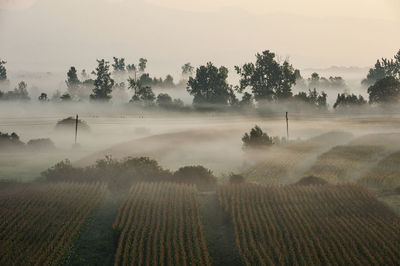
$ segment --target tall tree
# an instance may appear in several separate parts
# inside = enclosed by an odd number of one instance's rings
[[[287,99],[292,96],[292,92],[291,87],[296,83],[296,74],[295,70],[289,62],[285,61],[281,64],[275,59],[275,54],[267,50],[256,54],[256,62],[244,64],[242,67],[234,66],[237,72],[241,77],[238,89],[241,93],[247,88],[251,88],[254,96],[257,101],[268,100],[276,100]]]
[[[398,80],[400,80],[400,50],[399,50],[393,59],[381,58],[383,59],[378,59],[374,67],[370,69],[368,74],[366,78],[362,82],[363,85],[369,86],[374,84],[378,81],[386,77],[391,76],[397,79]]]
[[[400,81],[393,77],[393,76],[389,76],[379,80],[373,85],[368,88],[369,98],[370,103],[396,103],[399,101],[400,97]]]
[[[73,66],[72,65],[67,73],[67,78],[66,83],[68,90],[71,95],[76,95],[79,89],[79,87],[81,83],[78,77],[76,68]]]
[[[0,82],[8,80],[7,79],[7,71],[5,65],[7,62],[0,59]]]
[[[144,58],[140,58],[139,61],[138,68],[139,72],[144,73],[147,66],[147,64],[148,60]]]
[[[113,65],[112,63],[112,66],[115,72],[120,73],[125,72],[125,58],[121,58],[113,57],[114,63]]]
[[[114,81],[111,77],[109,62],[107,62],[103,59],[101,60],[97,60],[98,64],[98,67],[97,67],[95,72],[94,72],[97,77],[95,81],[94,82],[94,87],[93,92],[90,96],[91,100],[105,101],[109,101],[111,98],[112,87],[114,86]]]
[[[207,65],[197,68],[195,77],[190,77],[187,86],[187,90],[190,94],[194,96],[193,103],[196,105],[206,105],[211,104],[226,105],[228,104],[233,91],[231,86],[227,83],[228,73],[228,69],[222,65],[220,68],[215,67],[210,61]]]

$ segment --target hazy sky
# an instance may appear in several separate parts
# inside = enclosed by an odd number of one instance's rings
[[[128,62],[136,62],[139,57],[149,58],[149,69],[157,74],[178,73],[182,64],[189,61],[196,65],[211,61],[231,67],[253,59],[255,53],[267,49],[274,51],[283,57],[288,57],[296,67],[325,67],[333,65],[348,66],[370,66],[379,57],[391,57],[400,47],[400,0],[262,0],[84,0],[0,0],[0,58],[7,59],[10,70],[64,71],[71,65],[90,69],[94,67],[96,58],[105,58],[111,60],[113,56],[126,57]]]

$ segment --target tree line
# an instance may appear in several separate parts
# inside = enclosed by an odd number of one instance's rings
[[[152,88],[159,87],[167,88],[185,85],[188,93],[193,96],[193,107],[200,109],[227,107],[252,108],[256,106],[260,107],[273,103],[291,102],[296,103],[304,103],[317,109],[327,109],[327,93],[316,89],[322,87],[329,88],[346,88],[347,86],[343,78],[339,77],[320,77],[318,73],[313,73],[310,78],[304,79],[299,71],[288,60],[280,61],[274,52],[267,50],[256,54],[255,61],[235,66],[235,71],[240,77],[238,85],[234,86],[228,83],[228,69],[224,66],[217,67],[211,61],[195,69],[189,62],[182,66],[182,80],[175,85],[172,75],[167,75],[165,79],[152,77],[146,71],[148,60],[140,57],[138,64],[126,64],[124,58],[114,57],[112,64],[104,59],[97,60],[97,68],[91,73],[95,78],[91,79],[86,70],[82,70],[80,81],[77,69],[73,66],[68,70],[66,83],[67,92],[53,96],[58,101],[70,101],[82,99],[89,99],[96,102],[108,102],[112,97],[112,91],[130,89],[133,93],[130,103],[146,107],[157,105],[164,108],[182,108],[184,105],[181,99],[174,99],[166,93],[155,95]],[[380,58],[361,83],[369,88],[367,90],[369,97],[368,101],[361,96],[347,93],[338,94],[333,108],[339,108],[380,103],[398,103],[400,96],[400,49],[393,59]],[[0,92],[0,100],[30,100],[27,90],[27,84],[23,81],[12,91]],[[7,82],[6,62],[0,59],[0,82]],[[49,101],[47,93],[43,93],[39,96],[39,100],[44,102]],[[296,86],[305,90],[294,94],[292,89]],[[240,100],[237,95],[241,95]]]

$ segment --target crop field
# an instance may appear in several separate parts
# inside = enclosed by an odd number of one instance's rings
[[[206,245],[199,213],[199,205],[197,197],[197,190],[194,186],[163,183],[142,183],[132,187],[130,192],[120,207],[116,220],[113,227],[121,232],[114,265],[210,265],[210,260]]]
[[[353,181],[359,176],[362,170],[377,161],[379,157],[383,155],[384,149],[382,146],[361,145],[347,145],[343,146],[337,146],[318,157],[317,161],[312,166],[304,175],[313,175],[324,179],[331,183],[335,183]]]
[[[101,184],[85,184],[59,183],[57,184],[50,184],[26,185],[14,187],[3,190],[0,196],[0,265],[58,265],[69,251],[72,243],[86,219],[102,199],[106,190],[105,186]]]
[[[358,181],[358,183],[365,186],[373,189],[384,190],[392,190],[400,187],[400,151],[391,154],[383,159],[374,167],[363,175]]]
[[[275,150],[268,154],[264,160],[252,167],[246,170],[243,174],[245,177],[252,181],[264,184],[281,184],[290,183],[293,176],[298,174],[302,164],[307,163],[308,160],[329,149],[332,145],[336,145],[351,140],[351,134],[340,132],[332,132],[301,142],[296,142]]]
[[[223,209],[231,215],[234,225],[236,240],[240,255],[246,265],[330,265],[334,264],[345,265],[400,265],[400,219],[393,214],[387,207],[378,201],[374,195],[361,187],[354,185],[290,186],[268,186],[247,184],[249,185],[230,185],[220,186],[218,190],[219,201]]]

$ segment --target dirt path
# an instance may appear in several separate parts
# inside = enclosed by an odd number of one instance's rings
[[[63,265],[88,265],[86,266],[95,265],[114,265],[114,255],[116,251],[118,241],[118,237],[112,229],[112,225],[116,217],[119,205],[119,201],[117,200],[108,192],[107,196],[88,219],[83,228],[79,236],[75,241],[69,255]]]
[[[205,193],[200,193],[199,197],[201,218],[202,222],[208,249],[212,260],[212,265],[228,265],[230,266],[243,265],[240,259],[237,248],[235,244],[235,238],[233,226],[230,217],[220,208],[217,197],[215,192],[209,192]]]

